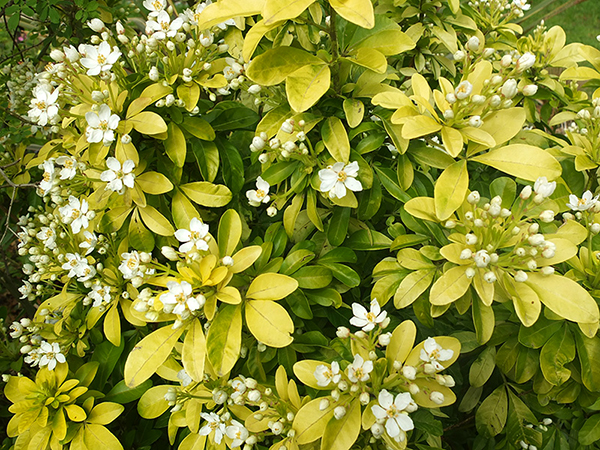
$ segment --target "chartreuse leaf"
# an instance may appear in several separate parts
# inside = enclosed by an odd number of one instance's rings
[[[525,327],[531,326],[538,320],[541,310],[541,303],[539,297],[533,289],[527,285],[522,283],[513,283],[509,285],[510,281],[507,280],[506,284],[511,295],[517,315]]]
[[[309,65],[325,65],[325,62],[313,55],[303,50],[293,47],[283,46],[268,50],[255,58],[249,66],[247,70],[248,77],[256,83],[265,86],[271,86],[276,85],[282,82],[291,74],[302,67]]]
[[[321,131],[324,144],[333,158],[338,162],[348,163],[350,154],[350,145],[348,135],[344,126],[340,119],[333,116],[324,121]]]
[[[173,235],[175,231],[172,226],[168,219],[167,219],[157,210],[151,206],[147,205],[145,208],[138,207],[138,210],[143,221],[148,228],[155,233],[164,236],[169,236]]]
[[[545,276],[540,273],[530,273],[526,283],[537,293],[541,302],[553,312],[566,319],[574,322],[585,323],[597,323],[600,317],[598,306],[594,299],[590,295],[587,290],[571,279],[560,275],[553,275]]]
[[[200,450],[205,448],[206,444],[207,437],[206,435],[202,435],[195,433],[190,433],[182,440],[178,447],[178,450]]]
[[[262,248],[257,245],[253,246],[242,248],[242,249],[233,255],[233,259],[234,263],[230,268],[231,272],[236,273],[242,272],[251,266],[260,256],[262,252]]]
[[[487,153],[472,158],[472,160],[495,168],[499,170],[519,178],[530,181],[535,181],[538,177],[545,176],[550,180],[556,179],[561,175],[562,169],[559,162],[548,152],[538,147],[524,144],[515,144],[495,149]]]
[[[387,58],[380,52],[374,49],[364,47],[366,48],[359,48],[356,52],[351,54],[347,59],[349,61],[360,66],[365,67],[377,73],[385,73],[387,66]]]
[[[442,141],[445,148],[448,153],[453,157],[457,157],[461,152],[463,148],[464,144],[464,140],[462,134],[457,130],[451,127],[443,126],[441,131]]]
[[[292,320],[284,307],[274,301],[256,300],[245,302],[245,311],[246,323],[251,333],[261,342],[271,347],[282,348],[290,344],[293,340],[291,334],[294,330],[294,325]]]
[[[228,187],[223,185],[218,185],[208,182],[192,182],[180,186],[181,190],[193,201],[203,206],[212,207],[221,207],[227,205],[232,198],[232,194]]]
[[[435,199],[428,197],[415,197],[406,202],[404,206],[405,211],[416,218],[430,221],[437,222],[438,219],[435,213]]]
[[[473,321],[476,333],[478,343],[482,345],[489,341],[494,331],[495,323],[495,315],[492,307],[485,304],[482,301],[478,296],[473,297],[472,311]]]
[[[173,185],[166,176],[160,173],[153,171],[145,172],[139,176],[135,177],[135,183],[146,193],[154,195],[157,195],[169,192],[173,189]]]
[[[180,192],[177,192],[173,198],[172,203],[172,212],[174,223],[178,229],[189,229],[190,221],[194,218],[198,218],[199,216],[198,212],[194,206],[186,196]]]
[[[455,163],[446,168],[439,177],[436,182],[434,190],[434,198],[436,215],[438,219],[443,221],[449,218],[462,204],[467,193],[469,178],[466,161],[462,160]]]
[[[475,417],[476,421],[476,426],[479,433],[492,437],[500,433],[504,427],[506,423],[508,411],[508,400],[505,386],[501,385],[492,392],[482,403],[477,410]]]
[[[84,442],[87,448],[92,448],[110,450],[122,450],[123,448],[119,441],[108,429],[101,425],[90,423],[85,425],[84,430]]]
[[[415,42],[405,33],[399,29],[386,29],[373,34],[368,37],[357,44],[352,46],[354,48],[368,48],[376,50],[387,56],[396,55],[412,49],[416,46]]]
[[[332,6],[339,15],[348,21],[364,28],[370,29],[374,27],[375,23],[375,19],[373,7],[371,0],[329,0],[330,5]]]
[[[298,412],[295,417],[293,423],[293,429],[296,430],[296,440],[299,445],[307,444],[315,441],[322,437],[329,420],[333,417],[333,411],[336,406],[336,402],[330,402],[327,408],[321,410],[320,405],[322,398],[317,398],[304,405]]]
[[[182,352],[182,361],[184,368],[189,376],[195,381],[200,382],[203,380],[205,359],[206,355],[206,339],[204,335],[202,323],[197,319],[194,319],[192,324],[188,329],[183,345]]]
[[[241,305],[222,305],[219,309],[211,325],[207,338],[207,352],[209,360],[215,372],[219,377],[224,375],[232,369],[238,359],[241,347],[242,318]]]
[[[227,256],[231,256],[239,242],[242,234],[242,222],[237,212],[233,209],[229,209],[222,215],[219,223],[218,234],[219,253],[222,257]]]
[[[112,307],[108,311],[104,320],[104,325],[103,327],[106,338],[111,343],[116,347],[120,347],[121,335],[121,329],[120,316],[118,312],[117,303],[114,303]]]
[[[142,91],[139,96],[131,102],[127,110],[126,119],[130,119],[158,100],[171,93],[174,90],[169,86],[165,86],[161,83],[156,83],[149,86]]]
[[[87,417],[86,422],[93,423],[101,425],[105,425],[110,423],[114,421],[124,410],[124,406],[120,404],[111,402],[104,402],[95,406]]]
[[[402,119],[403,126],[402,131],[402,137],[405,139],[414,139],[434,133],[442,129],[442,125],[432,118],[424,115],[416,115],[418,116],[407,117]],[[392,117],[392,122],[396,123],[394,120]]]
[[[158,367],[163,364],[170,354],[172,349],[183,331],[183,327],[174,330],[171,326],[165,326],[153,332],[141,340],[132,350],[129,355],[125,364],[124,373],[124,379],[129,387],[135,387],[153,375]]]
[[[137,131],[143,134],[150,135],[154,135],[167,132],[168,128],[162,117],[155,113],[150,111],[144,111],[127,120],[127,123],[132,126]]]
[[[398,309],[404,308],[410,305],[431,285],[436,271],[433,269],[423,269],[412,272],[403,279],[395,293],[394,298],[394,306]]]
[[[388,369],[391,371],[395,361],[403,363],[411,352],[416,336],[416,325],[410,320],[405,320],[393,330],[389,345],[386,347],[386,358],[388,362]]]
[[[361,123],[364,116],[365,110],[364,104],[360,100],[356,99],[349,98],[344,100],[343,104],[343,108],[346,116],[346,120],[348,124],[351,128],[355,128]]]
[[[177,97],[184,101],[185,108],[189,113],[195,108],[198,102],[200,95],[200,87],[194,82],[190,82],[185,84],[180,84],[177,88]]]
[[[572,372],[564,366],[575,358],[575,342],[572,333],[565,324],[560,331],[553,334],[551,338],[546,342],[542,348],[540,355],[540,366],[545,379],[550,383],[554,385],[559,386],[569,380]]]
[[[137,404],[137,410],[141,417],[148,419],[153,419],[162,415],[169,407],[169,403],[164,399],[165,395],[172,386],[167,385],[160,385],[149,388],[142,396]]]
[[[441,385],[435,380],[419,378],[414,381],[420,389],[419,393],[413,396],[414,401],[421,407],[430,408],[442,407],[450,405],[456,402],[456,396],[452,390],[447,387]],[[442,393],[444,398],[443,403],[435,403],[430,397],[430,392],[435,391]]]
[[[270,25],[276,22],[295,18],[307,9],[316,0],[270,0],[265,2],[264,8],[261,14],[263,17],[266,25]]]
[[[246,297],[249,299],[258,300],[279,300],[287,296],[296,290],[298,286],[298,282],[297,280],[286,275],[275,273],[264,273],[255,278],[250,285],[246,293]]]
[[[471,280],[465,274],[468,266],[456,266],[445,272],[433,285],[430,292],[430,301],[432,305],[442,306],[454,302],[464,295],[471,284]]]
[[[358,437],[361,430],[361,406],[357,397],[346,406],[346,413],[341,419],[331,418],[325,429],[321,445],[321,450],[346,450],[350,449]]]
[[[288,75],[286,79],[286,93],[288,101],[293,110],[297,112],[304,112],[314,105],[329,89],[331,80],[331,73],[328,65],[318,64],[310,64],[302,67]]]
[[[245,17],[260,14],[264,8],[265,0],[229,0],[211,4],[203,10],[198,19],[198,25],[199,29],[208,29],[214,25],[221,23],[229,19],[240,16]]]

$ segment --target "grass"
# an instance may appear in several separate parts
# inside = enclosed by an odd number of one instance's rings
[[[570,7],[546,21],[548,29],[556,25],[560,25],[565,31],[567,35],[567,43],[578,42],[593,46],[600,49],[600,43],[596,38],[600,33],[600,0],[585,0],[583,2]],[[531,18],[526,21],[523,25],[525,29],[529,26],[537,24],[547,15],[557,8],[568,3],[573,3],[575,0],[560,0],[552,5],[544,9]],[[530,0],[533,10],[542,0]]]

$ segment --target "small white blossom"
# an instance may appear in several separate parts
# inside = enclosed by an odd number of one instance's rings
[[[39,367],[47,366],[48,370],[52,370],[56,367],[57,363],[66,363],[66,358],[61,352],[60,345],[57,343],[53,343],[51,344],[43,340],[40,345],[39,354],[41,355],[39,361]]]
[[[224,435],[226,434],[226,429],[225,424],[221,421],[221,417],[213,412],[208,413],[201,413],[200,416],[208,422],[198,431],[198,435],[206,436],[214,432],[213,440],[216,444],[220,444]]]
[[[97,245],[98,239],[95,233],[88,231],[84,231],[84,239],[79,245],[80,248],[86,249],[86,251],[85,255],[89,254],[94,250],[96,245]]]
[[[41,167],[44,171],[42,176],[42,180],[40,183],[40,188],[45,196],[55,185],[55,168],[53,160],[45,160]]]
[[[94,211],[89,211],[89,205],[86,199],[82,199],[80,200],[73,196],[69,196],[69,203],[64,206],[59,208],[59,211],[65,223],[70,223],[73,233],[77,234],[83,229],[87,229],[89,225],[89,220],[92,220],[95,215]]]
[[[132,172],[135,168],[135,164],[133,160],[127,160],[122,164],[114,157],[109,157],[106,161],[107,168],[109,169],[101,173],[100,179],[107,183],[105,189],[113,191],[123,195],[125,187],[132,188],[134,187],[135,174]]]
[[[540,195],[544,198],[550,197],[554,192],[556,188],[556,181],[548,182],[547,177],[540,177],[535,181],[533,190],[536,194]]]
[[[179,251],[183,253],[188,253],[194,250],[202,251],[206,251],[209,249],[207,241],[210,239],[209,230],[209,226],[197,218],[192,218],[190,222],[189,230],[183,229],[178,229],[173,236],[182,243],[179,248]]]
[[[593,197],[592,192],[588,190],[583,194],[581,200],[575,195],[571,194],[569,197],[569,201],[566,205],[570,208],[575,211],[584,211],[589,209],[593,207],[598,201],[599,196]]]
[[[465,99],[471,95],[473,89],[473,85],[469,82],[470,81],[464,80],[457,86],[455,90],[455,94],[456,98],[460,100]]]
[[[535,64],[536,60],[536,56],[530,52],[527,52],[521,56],[517,61],[516,68],[517,72],[521,72],[526,70],[530,68]]]
[[[434,338],[428,337],[424,343],[424,347],[420,353],[420,359],[425,362],[433,365],[436,371],[444,370],[444,366],[440,362],[447,361],[451,359],[454,355],[454,351],[450,349],[444,349],[436,342]]]
[[[30,104],[30,109],[28,112],[28,117],[39,125],[44,126],[58,118],[59,108],[57,102],[59,93],[59,89],[57,88],[52,92],[50,92],[40,85],[33,90],[34,99],[33,97]]]
[[[77,161],[72,157],[63,155],[56,159],[57,164],[63,166],[60,172],[60,180],[70,180],[74,178],[77,173]]]
[[[200,304],[197,298],[192,295],[192,285],[186,281],[177,282],[175,281],[169,281],[167,284],[168,292],[161,295],[160,298],[161,302],[165,305],[165,310],[170,309],[173,314],[189,316],[189,313],[200,309]],[[167,305],[173,305],[173,308],[167,307]]]
[[[328,386],[331,383],[337,384],[340,381],[341,377],[339,364],[335,361],[331,363],[331,368],[323,364],[317,366],[315,370],[314,375],[317,381],[317,385],[324,387]]]
[[[235,420],[231,420],[231,425],[226,427],[225,431],[227,436],[233,440],[230,448],[240,447],[245,441],[248,438],[249,434],[248,430],[239,422]]]
[[[409,416],[406,410],[413,402],[412,398],[410,393],[406,392],[399,394],[394,398],[393,394],[384,389],[379,393],[378,400],[378,404],[371,407],[372,412],[378,421],[385,421],[385,428],[389,436],[399,442],[404,440],[406,432],[414,429],[414,424],[412,420]]]
[[[346,194],[346,189],[348,189],[355,192],[362,191],[363,187],[360,181],[356,179],[359,169],[358,162],[354,161],[347,165],[341,162],[338,162],[319,171],[318,174],[321,182],[320,189],[321,192],[328,192],[330,197],[335,198],[343,198]]]
[[[362,328],[363,331],[367,332],[373,330],[377,324],[381,324],[385,319],[387,315],[387,311],[382,311],[376,299],[373,299],[370,304],[370,311],[367,311],[365,307],[357,303],[353,303],[352,308],[354,316],[350,320],[350,324]]]
[[[148,15],[150,17],[155,17],[162,11],[166,8],[167,4],[166,0],[144,0],[143,5],[146,9],[150,11]]]
[[[517,8],[523,11],[526,11],[530,9],[531,7],[532,6],[527,3],[529,1],[527,0],[513,0],[513,5]]]
[[[114,131],[118,127],[120,120],[119,116],[111,113],[110,107],[103,103],[100,107],[98,112],[92,111],[86,113],[85,118],[88,124],[86,131],[86,138],[89,143],[96,143],[103,142],[104,145],[108,146],[115,140]]]
[[[109,71],[121,55],[121,53],[117,47],[111,48],[109,43],[103,40],[98,47],[90,45],[84,45],[85,57],[80,60],[81,64],[87,69],[87,76],[93,76],[101,74],[99,73]]]
[[[370,377],[369,374],[373,369],[373,362],[369,360],[365,361],[359,354],[355,354],[353,363],[346,368],[348,376],[351,382],[356,383],[360,381],[363,382],[369,380]]]
[[[256,207],[260,206],[261,203],[268,203],[270,200],[270,196],[268,195],[270,187],[269,183],[264,180],[259,176],[256,182],[256,190],[247,190],[246,195],[250,205]]]
[[[169,15],[166,11],[162,10],[156,14],[156,19],[148,21],[146,25],[147,30],[153,31],[152,37],[158,40],[163,40],[169,37],[175,37],[178,31],[183,25],[183,19],[179,17],[172,21]]]
[[[110,286],[98,284],[92,285],[92,291],[88,292],[88,297],[93,300],[92,307],[100,307],[103,303],[107,304],[112,301],[112,297],[110,293]]]
[[[122,261],[118,268],[122,274],[124,279],[131,279],[135,277],[144,277],[145,266],[142,265],[141,254],[134,250],[134,251],[122,253],[121,255]]]

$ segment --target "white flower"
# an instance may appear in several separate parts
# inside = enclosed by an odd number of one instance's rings
[[[513,0],[513,5],[517,8],[521,10],[526,11],[530,9],[531,5],[530,5],[526,2],[529,0]]]
[[[192,294],[192,285],[186,281],[177,282],[175,281],[169,281],[167,284],[168,292],[161,295],[160,298],[161,302],[165,305],[175,305],[171,312],[174,314],[189,316],[189,313],[199,309],[200,307],[199,301]],[[168,310],[171,308],[164,307]]]
[[[231,425],[226,427],[225,431],[227,436],[233,440],[230,448],[240,447],[244,442],[248,438],[249,434],[248,430],[239,422],[235,420],[231,420]]]
[[[323,364],[317,366],[315,370],[314,375],[317,381],[317,385],[323,387],[327,387],[332,381],[335,385],[340,381],[341,377],[339,365],[336,361],[331,363],[331,368]]]
[[[34,99],[33,97],[30,104],[30,109],[28,112],[28,116],[31,120],[36,122],[39,126],[45,126],[50,122],[57,118],[59,109],[57,103],[59,92],[59,88],[54,89],[52,93],[40,86],[33,90]]]
[[[25,283],[20,287],[18,288],[19,292],[23,295],[19,298],[25,299],[23,298],[28,298],[28,296],[32,293],[33,289],[31,283],[26,280],[22,282]]]
[[[121,54],[121,53],[117,47],[111,48],[109,43],[103,40],[98,47],[90,45],[85,45],[84,49],[85,53],[85,57],[80,60],[81,64],[87,69],[87,76],[93,76],[98,75],[102,72],[106,72],[110,70],[115,62],[117,61]]]
[[[373,362],[370,360],[366,361],[358,354],[356,354],[353,363],[347,367],[347,373],[349,378],[351,382],[356,383],[360,381],[362,382],[366,381],[370,378],[369,374],[373,369]]]
[[[547,177],[539,177],[534,184],[534,192],[539,195],[540,195],[544,198],[550,197],[555,190],[556,186],[556,181],[548,182]]]
[[[112,297],[110,293],[110,286],[103,285],[99,284],[95,284],[92,288],[92,291],[89,292],[88,295],[93,301],[92,307],[98,307],[102,305],[102,303],[109,303],[112,301]]]
[[[599,196],[593,197],[592,192],[588,190],[583,194],[580,200],[576,195],[571,194],[569,197],[569,203],[565,204],[574,211],[584,211],[589,209],[593,207],[597,203]]]
[[[167,4],[166,0],[144,0],[143,5],[146,9],[150,11],[151,12],[147,15],[150,17],[154,17],[158,15],[159,13],[165,9]]]
[[[397,395],[395,399],[393,395],[384,389],[379,393],[378,400],[378,404],[371,407],[373,413],[378,421],[385,421],[385,428],[389,436],[399,442],[405,440],[405,433],[414,428],[414,423],[405,410],[413,401],[410,393],[406,392]]]
[[[268,203],[270,200],[270,196],[268,195],[270,186],[269,183],[264,180],[259,176],[256,181],[257,190],[247,190],[246,195],[250,205],[256,207],[260,206],[261,203]]]
[[[225,425],[221,420],[220,416],[213,412],[209,413],[201,413],[200,416],[208,422],[198,431],[198,434],[204,436],[208,435],[214,431],[213,439],[216,444],[220,444],[222,440],[224,434],[226,434],[226,429]]]
[[[23,326],[18,322],[13,322],[10,327],[9,330],[10,330],[9,334],[12,339],[16,339],[20,337],[22,334],[24,330]]]
[[[207,242],[210,238],[208,234],[209,230],[209,226],[197,218],[192,218],[190,222],[189,230],[183,229],[178,229],[174,235],[176,239],[183,243],[179,248],[179,251],[183,253],[188,253],[193,250],[206,251],[209,249]]]
[[[83,199],[80,200],[71,195],[69,198],[69,203],[58,209],[65,223],[70,223],[73,233],[77,234],[83,229],[87,229],[89,225],[89,220],[93,219],[94,215],[95,215],[93,211],[89,211],[89,206],[87,200]]]
[[[518,91],[517,82],[516,80],[511,78],[511,79],[506,80],[501,89],[501,92],[504,97],[508,99],[512,99],[517,93]]]
[[[85,118],[88,124],[86,131],[86,138],[89,143],[97,143],[102,142],[106,145],[110,145],[114,140],[114,130],[118,127],[120,120],[119,116],[115,114],[111,114],[110,106],[103,104],[100,107],[98,112],[90,111],[85,114]]]
[[[338,162],[333,165],[319,171],[318,175],[321,181],[320,192],[328,192],[330,197],[335,198],[343,198],[346,194],[346,189],[356,192],[358,191],[362,191],[362,183],[356,179],[359,169],[358,162],[354,161],[347,165],[341,162]]]
[[[105,29],[105,25],[103,21],[97,18],[95,18],[87,22],[88,27],[94,31],[99,33],[103,31]]]
[[[177,373],[177,377],[181,382],[182,386],[186,387],[186,386],[190,385],[193,381],[193,380],[185,370],[186,369],[182,369]]]
[[[44,172],[42,176],[42,180],[40,183],[40,188],[43,192],[43,195],[47,193],[54,187],[55,183],[55,169],[54,165],[53,160],[46,160],[42,165]]]
[[[74,178],[77,173],[77,161],[72,157],[63,155],[56,159],[57,164],[62,165],[63,167],[60,172],[60,180],[69,180]]]
[[[471,94],[473,89],[473,85],[468,81],[464,80],[457,86],[455,90],[455,94],[456,98],[461,100],[467,98]]]
[[[70,47],[64,47],[63,50],[67,59],[71,62],[76,62],[80,59],[80,55],[77,49],[72,45],[68,46]]]
[[[60,345],[57,343],[53,343],[51,344],[43,340],[40,345],[40,352],[41,356],[39,362],[39,367],[47,366],[49,370],[54,370],[58,362],[59,363],[66,363],[66,358],[61,352]]]
[[[43,242],[45,247],[51,250],[55,249],[57,247],[56,242],[56,233],[54,229],[49,227],[42,227],[36,236],[39,240]]]
[[[81,255],[77,253],[67,253],[65,257],[67,261],[61,266],[63,270],[68,270],[69,272],[67,276],[71,278],[78,277],[77,280],[83,282],[88,280],[95,276],[96,272],[95,268],[89,264],[86,258]]]
[[[118,268],[121,272],[124,279],[131,279],[135,277],[143,277],[145,268],[142,264],[141,255],[135,250],[131,252],[126,252],[121,254],[122,261]]]
[[[227,66],[223,69],[223,73],[228,82],[239,76],[243,71],[244,67],[231,57],[227,57],[226,60]]]
[[[126,160],[122,165],[115,157],[108,157],[106,163],[109,170],[104,171],[100,176],[101,180],[107,182],[105,189],[114,191],[120,194],[124,194],[124,187],[133,188],[134,186],[135,175],[132,173],[135,167],[135,164],[133,160]]]
[[[177,18],[172,21],[169,15],[166,11],[162,10],[156,14],[156,21],[152,20],[146,23],[146,29],[153,31],[152,37],[158,40],[163,40],[169,37],[175,37],[178,31],[183,25],[183,18]]]
[[[444,370],[444,366],[438,361],[447,361],[451,359],[454,355],[454,351],[450,349],[444,349],[436,342],[434,338],[428,337],[424,343],[424,347],[420,353],[420,359],[425,362],[433,365],[436,371]]]
[[[239,397],[242,396],[245,391],[246,391],[247,387],[243,381],[239,379],[237,379],[232,381],[231,387],[232,387],[234,391],[231,395],[231,398],[234,400]]]
[[[84,239],[79,245],[80,248],[87,249],[85,255],[87,255],[91,253],[94,249],[98,241],[98,239],[94,232],[84,231]]]
[[[491,260],[490,256],[486,250],[482,249],[482,250],[477,251],[473,257],[474,260],[477,267],[481,268],[485,268],[489,264]]]
[[[357,303],[353,303],[352,308],[354,316],[350,320],[350,324],[362,328],[363,331],[367,332],[373,330],[376,324],[382,323],[385,319],[387,315],[386,311],[381,312],[381,309],[376,299],[373,299],[370,304],[370,311],[367,311],[365,307]]]

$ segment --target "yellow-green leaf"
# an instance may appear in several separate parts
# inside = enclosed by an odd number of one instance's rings
[[[120,345],[121,335],[121,329],[120,318],[116,303],[108,311],[104,320],[104,325],[103,329],[107,340],[117,347]]]
[[[164,399],[165,395],[171,387],[170,385],[159,385],[150,388],[142,395],[137,405],[137,410],[141,417],[148,419],[153,419],[158,417],[164,413],[169,407],[169,403]]]
[[[325,387],[317,385],[317,380],[314,375],[316,370],[318,366],[323,365],[330,369],[332,367],[327,363],[316,360],[303,360],[294,364],[293,369],[294,373],[299,380],[305,385],[318,390],[330,390],[332,387]]]
[[[328,422],[333,416],[333,409],[337,406],[335,402],[331,401],[327,408],[321,410],[320,405],[322,398],[317,398],[304,405],[298,412],[295,417],[293,423],[293,429],[296,430],[296,440],[299,445],[307,444],[315,441],[322,437]]]
[[[127,120],[127,123],[131,125],[137,131],[143,134],[150,135],[154,135],[167,132],[168,128],[167,125],[161,116],[153,112],[148,111],[144,111]]]
[[[598,321],[600,317],[598,306],[596,302],[584,288],[575,281],[571,279],[557,274],[545,276],[540,273],[529,273],[526,283],[529,286],[537,293],[541,302],[556,314],[570,321],[584,323],[593,323]]]
[[[375,23],[375,19],[373,7],[371,0],[329,0],[330,5],[332,6],[339,15],[348,21],[364,28],[370,29],[374,27]]]
[[[294,325],[292,320],[286,310],[276,302],[272,301],[253,300],[246,303],[245,313],[247,326],[251,333],[261,342],[271,347],[282,348],[290,344],[293,340],[291,334],[294,330]]]
[[[124,378],[127,385],[131,388],[136,387],[155,373],[157,368],[164,363],[184,329],[183,327],[174,330],[171,326],[165,326],[153,332],[140,341],[132,350],[129,355],[125,364],[124,373]]]
[[[137,98],[132,101],[128,108],[126,115],[126,119],[129,119],[142,111],[148,106],[160,99],[171,93],[174,90],[169,86],[165,86],[161,83],[155,83],[144,89]]]
[[[307,9],[316,0],[269,0],[265,2],[265,6],[261,15],[263,16],[265,24],[269,25],[275,22],[282,21],[295,18]]]
[[[218,238],[219,252],[222,257],[232,255],[239,242],[242,235],[242,222],[237,212],[232,209],[228,209],[222,216],[219,223],[218,232]]]
[[[416,325],[410,320],[405,320],[393,330],[389,345],[386,347],[386,358],[388,362],[388,368],[391,372],[394,362],[404,363],[411,351],[416,337]]]
[[[143,208],[138,207],[138,210],[143,221],[148,228],[155,233],[164,236],[169,236],[173,235],[175,231],[172,226],[168,219],[167,219],[157,210],[153,207],[148,205]]]
[[[331,79],[331,73],[329,67],[321,64],[317,65],[305,65],[287,76],[286,81],[286,91],[288,102],[293,109],[298,112],[303,112],[311,107],[326,93],[329,88]]]
[[[232,18],[241,16],[244,17],[261,14],[265,4],[265,0],[225,0],[208,5],[201,13],[198,19],[198,28],[202,30],[211,28],[213,26]]]
[[[442,141],[445,148],[448,153],[453,157],[457,157],[462,151],[464,145],[464,141],[461,133],[457,130],[451,127],[444,126],[441,131]]]
[[[158,172],[151,171],[149,172],[145,172],[139,176],[135,178],[135,183],[139,185],[142,190],[146,193],[153,195],[157,195],[169,192],[173,189],[173,185],[166,176]]]
[[[433,285],[430,292],[430,300],[431,304],[441,306],[451,303],[463,296],[471,284],[471,280],[465,276],[466,266],[456,266],[445,272]]]
[[[186,372],[194,381],[199,382],[203,381],[206,352],[206,339],[204,335],[202,323],[198,319],[194,319],[192,325],[188,329],[183,345],[182,352],[182,362]]]
[[[260,55],[253,59],[247,70],[248,77],[255,82],[263,86],[271,86],[276,85],[284,81],[288,75],[307,65],[313,65],[326,64],[321,59],[303,50],[292,47],[283,46],[268,50]]]
[[[175,225],[179,229],[188,229],[191,219],[199,216],[198,212],[194,206],[186,196],[180,192],[177,192],[173,198],[172,203],[172,214]]]
[[[251,266],[260,256],[262,252],[262,247],[257,245],[253,246],[242,248],[242,249],[233,255],[233,260],[234,262],[230,269],[233,273],[238,273],[242,272]]]
[[[338,162],[348,163],[350,154],[350,145],[348,135],[344,126],[340,119],[334,116],[327,119],[323,124],[321,131],[324,144],[333,158]]]
[[[447,220],[462,204],[467,193],[469,179],[466,161],[462,160],[455,163],[444,170],[437,180],[434,189],[434,197],[436,216],[442,221]]]
[[[349,61],[360,66],[367,68],[381,74],[385,73],[387,69],[387,58],[380,52],[374,49],[364,47],[366,48],[359,48],[355,53],[346,58]]]
[[[435,202],[433,198],[427,197],[415,197],[407,202],[404,206],[406,212],[417,218],[430,221],[437,222],[438,219],[435,213]]]
[[[185,105],[185,109],[190,112],[195,108],[198,102],[200,95],[200,89],[198,85],[194,82],[190,82],[188,83],[179,85],[177,88],[177,95],[179,99],[183,100]]]
[[[297,289],[298,285],[297,280],[286,275],[275,273],[264,273],[255,278],[250,285],[246,293],[247,298],[255,300],[279,300],[289,295]]]
[[[218,185],[208,182],[193,182],[180,186],[181,190],[193,201],[203,206],[212,207],[221,207],[227,205],[232,198],[232,194],[228,187],[224,185]]]
[[[215,137],[215,133],[213,129],[207,121],[201,118],[197,117],[185,117],[181,125],[183,129],[192,135],[200,139],[207,141],[212,141]]]
[[[167,134],[168,136],[164,143],[165,149],[168,156],[178,168],[184,166],[186,155],[186,141],[183,133],[179,127],[171,121],[168,126]]]
[[[73,404],[65,406],[65,409],[70,420],[74,422],[81,422],[86,419],[87,415],[84,409],[77,405]]]
[[[394,296],[394,306],[398,309],[404,308],[410,305],[430,286],[436,270],[428,269],[424,270],[418,270],[411,273],[403,279]]]
[[[414,139],[434,133],[442,129],[442,125],[435,120],[428,116],[418,115],[419,116],[406,117],[402,119],[403,126],[402,129],[402,137],[406,139]]]
[[[240,353],[242,338],[242,316],[241,305],[222,305],[219,309],[211,325],[207,338],[207,353],[211,364],[217,376],[221,377],[230,371],[233,367],[238,359]]]
[[[348,124],[351,128],[355,128],[361,123],[364,116],[365,110],[364,104],[360,100],[356,99],[349,98],[343,101],[343,108],[346,116],[346,120]]]
[[[358,437],[361,430],[361,405],[357,397],[346,406],[346,413],[341,419],[331,418],[327,425],[322,439],[321,450],[346,450],[350,449]]]
[[[387,29],[374,34],[361,41],[356,47],[374,49],[387,56],[396,55],[412,49],[416,46],[415,42],[405,33],[398,29]]]
[[[499,148],[473,158],[472,160],[491,166],[499,170],[519,178],[530,181],[535,181],[538,177],[545,176],[550,180],[556,179],[561,175],[562,169],[559,162],[548,152],[540,148],[534,146],[523,144],[515,144]]]
[[[86,421],[86,422],[93,423],[101,425],[105,425],[110,423],[114,421],[124,410],[124,406],[120,404],[111,402],[105,402],[99,404],[93,408]]]
[[[101,425],[95,424],[86,424],[84,428],[84,443],[88,449],[118,450],[124,449],[119,441],[108,429]]]

